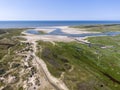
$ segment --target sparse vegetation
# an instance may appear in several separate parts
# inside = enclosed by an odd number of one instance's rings
[[[19,82],[20,79],[19,74],[19,69],[23,67],[20,66],[22,65],[21,61],[23,57],[17,55],[16,52],[17,52],[26,46],[24,45],[26,44],[20,44],[20,42],[18,42],[22,39],[21,38],[17,38],[14,36],[19,36],[23,30],[26,30],[24,29],[4,29],[6,30],[2,30],[6,32],[1,34],[3,36],[0,36],[0,80],[1,78],[0,83],[0,89],[3,85],[4,88],[1,90],[16,90],[14,86],[14,84]],[[13,81],[11,78],[11,81],[7,80],[9,81],[4,81],[4,79],[9,79],[10,77],[12,78],[13,76]]]

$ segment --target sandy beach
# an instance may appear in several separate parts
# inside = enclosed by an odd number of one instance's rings
[[[34,29],[37,31],[41,31],[47,33],[49,33],[53,31],[57,28],[61,29],[62,32],[69,34],[79,34],[92,33],[97,33],[99,32],[95,32],[87,31],[87,29],[79,28],[80,29],[74,28],[72,28],[68,26],[51,26],[53,27],[43,28],[38,28]]]

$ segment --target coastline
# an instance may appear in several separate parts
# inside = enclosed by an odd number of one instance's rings
[[[40,40],[54,42],[54,41],[57,42],[70,42],[74,41],[87,42],[87,40],[84,40],[88,37],[71,37],[59,35],[37,35],[28,33],[25,31],[21,33],[27,36],[21,36],[24,38],[31,38],[33,40],[38,40],[36,41]],[[84,34],[93,33],[97,33],[95,32],[84,31],[83,29],[79,29],[69,28],[69,26],[56,26],[58,27],[53,27],[45,29],[37,29],[39,28],[33,30],[40,31],[41,31],[45,33],[49,33],[53,31],[57,28],[61,29],[61,31],[66,33],[69,34],[77,34],[75,33],[80,34]]]

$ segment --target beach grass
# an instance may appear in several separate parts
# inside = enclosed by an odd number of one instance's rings
[[[9,81],[4,82],[0,81],[0,87],[4,87],[4,90],[15,90],[16,86],[13,85],[18,82],[19,82],[20,77],[19,76],[19,72],[18,72],[21,67],[21,63],[22,65],[21,60],[24,58],[22,57],[17,55],[16,52],[20,51],[21,49],[25,48],[25,45],[20,43],[21,38],[17,38],[15,37],[21,35],[21,32],[26,29],[6,29],[5,31],[7,32],[0,34],[1,35],[3,35],[0,38],[0,77],[5,77],[7,80],[10,74],[12,77],[12,75],[16,77],[16,79],[15,83],[9,84],[10,83],[6,83]]]

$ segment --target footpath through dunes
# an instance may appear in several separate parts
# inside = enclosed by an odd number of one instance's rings
[[[25,38],[28,40],[23,42],[32,44],[32,48],[33,50],[32,54],[34,58],[35,63],[34,61],[35,65],[36,63],[36,68],[38,68],[38,70],[42,71],[39,73],[42,73],[44,77],[48,82],[50,84],[57,90],[68,90],[67,86],[65,85],[63,81],[59,79],[52,76],[48,70],[48,69],[45,63],[42,59],[37,56],[36,57],[37,47],[37,42],[36,44],[37,39],[34,38],[36,37],[32,37],[31,39],[31,35],[29,36],[30,35],[25,34],[28,36],[24,36],[24,38]],[[42,81],[41,82],[42,84]]]
[[[36,60],[36,58],[35,51],[33,47],[34,47],[34,43],[26,41],[22,41],[22,43],[25,43],[27,47],[25,47],[27,48],[22,50],[24,51],[25,50],[26,53],[22,53],[22,54],[20,52],[20,55],[23,55],[26,57],[25,62],[24,62],[27,68],[28,67],[29,67],[30,64],[32,66],[31,71],[30,75],[29,73],[30,76],[27,80],[23,82],[23,86],[24,90],[36,90],[34,89],[39,90],[57,90],[56,87],[55,87],[49,83],[49,82],[45,74],[44,73],[43,69],[42,68]],[[30,59],[31,57],[32,59],[33,60]]]
[[[59,90],[68,90],[68,89],[64,83],[65,82],[61,82],[63,81],[52,76],[48,70],[46,65],[44,61],[37,56],[36,56],[35,52],[36,54],[37,47],[36,49],[37,45],[36,42],[33,42],[33,49],[34,51],[33,56],[35,56],[35,59],[36,61],[39,65],[40,66],[42,67],[43,71],[45,74],[45,75],[50,83],[54,86]]]

